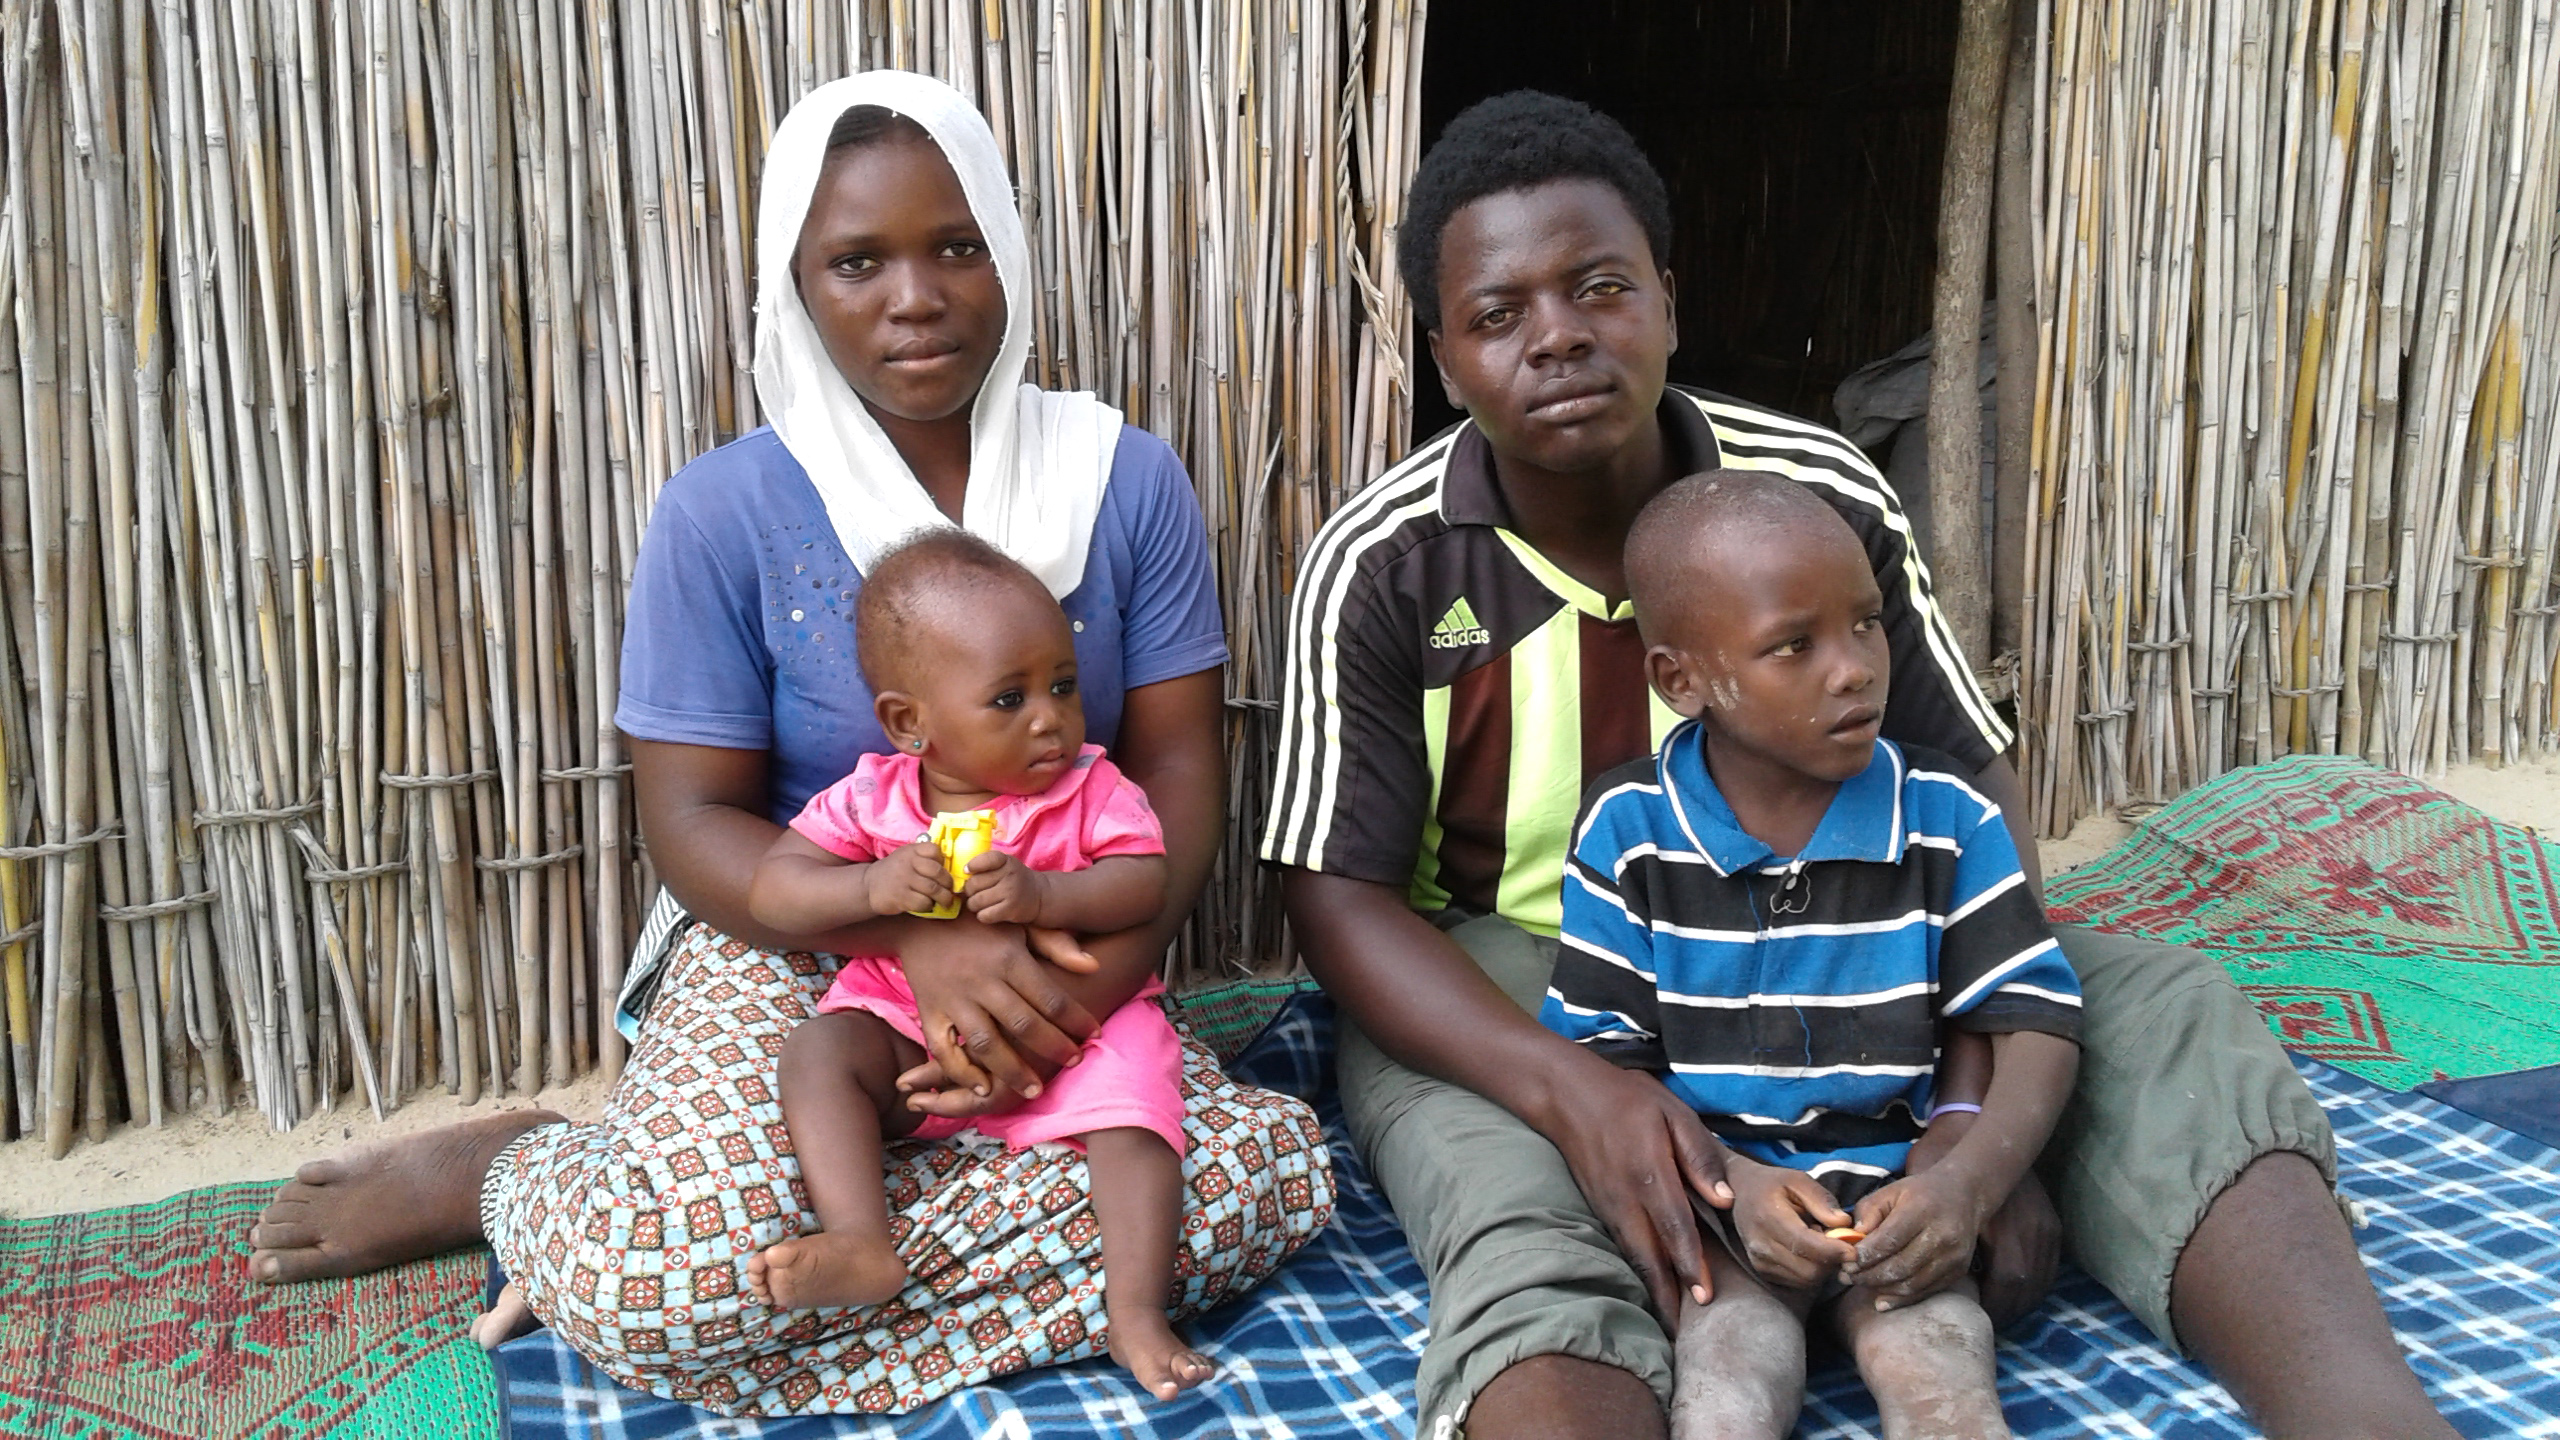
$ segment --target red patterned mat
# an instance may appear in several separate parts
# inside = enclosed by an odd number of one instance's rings
[[[195,1191],[159,1204],[68,1216],[0,1221],[0,1434],[64,1440],[219,1440],[315,1436],[453,1440],[499,1433],[493,1373],[464,1330],[477,1308],[486,1252],[457,1254],[354,1280],[268,1288],[247,1282],[248,1226],[277,1181]]]
[[[2298,756],[2225,775],[2162,808],[2108,854],[2053,881],[2047,899],[2055,918],[2196,947],[2216,955],[2286,1047],[2393,1089],[2560,1063],[2560,850],[2524,827],[2502,823],[2410,777],[2341,757]]]

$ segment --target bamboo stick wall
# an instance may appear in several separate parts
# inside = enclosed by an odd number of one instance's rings
[[[283,1126],[353,1093],[385,1107],[421,1086],[520,1093],[620,1059],[605,1013],[650,877],[611,720],[623,585],[656,488],[689,457],[758,423],[748,365],[752,201],[763,136],[797,95],[857,65],[901,64],[946,76],[985,106],[1020,180],[1041,276],[1037,378],[1100,389],[1186,456],[1208,513],[1232,637],[1233,839],[1180,963],[1194,977],[1278,957],[1279,927],[1245,860],[1267,779],[1282,603],[1299,547],[1335,501],[1401,449],[1414,376],[1391,236],[1419,143],[1420,0],[939,0],[262,4],[241,0],[22,0],[0,11],[0,864],[0,1136],[73,1137],[242,1098]],[[2337,749],[2413,769],[2550,748],[2558,731],[2560,232],[2552,0],[2051,0],[2033,4],[2037,348],[2021,702],[2027,777],[2044,827],[2294,749]]]
[[[608,1017],[623,950],[652,889],[612,718],[623,589],[652,496],[686,459],[758,423],[749,366],[753,196],[764,137],[798,95],[854,67],[895,65],[943,75],[984,105],[1021,185],[1043,293],[1033,362],[1041,382],[1098,389],[1186,456],[1207,509],[1233,634],[1234,809],[1250,817],[1266,784],[1281,588],[1344,477],[1376,472],[1403,445],[1409,317],[1389,256],[1418,113],[1422,0],[938,0],[261,4],[246,0],[24,0],[0,9],[0,618],[0,962],[10,1057],[0,1069],[0,1137],[40,1135],[58,1156],[77,1134],[245,1099],[282,1127],[358,1092],[378,1109],[429,1083],[473,1097],[553,1084],[621,1057]],[[1238,838],[1180,960],[1195,975],[1277,951]]]
[[[2560,594],[2552,568],[2560,515],[2560,63],[2552,0],[2068,0],[2038,7],[2036,170],[2039,341],[2022,712],[2037,820],[2051,834],[2092,810],[2165,797],[2227,768],[2302,750],[2351,754],[2421,774],[2465,759],[2495,763],[2560,745]]]

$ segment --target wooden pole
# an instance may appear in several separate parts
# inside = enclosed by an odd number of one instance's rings
[[[2002,78],[2007,67],[2010,0],[1961,0],[1941,178],[1933,330],[1936,337],[1929,401],[1929,443],[1933,517],[1932,560],[1940,601],[1968,661],[1978,666],[1989,660],[1989,592],[1981,531],[1980,401],[1978,387],[1979,342]]]

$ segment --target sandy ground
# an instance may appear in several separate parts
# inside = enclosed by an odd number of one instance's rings
[[[23,1141],[0,1144],[0,1215],[37,1215],[147,1202],[206,1185],[289,1176],[298,1165],[354,1142],[409,1134],[453,1121],[538,1104],[575,1118],[594,1118],[600,1111],[605,1086],[593,1076],[531,1100],[513,1098],[465,1107],[448,1094],[423,1092],[378,1122],[358,1097],[281,1134],[251,1110],[235,1109],[230,1116],[188,1115],[155,1130],[137,1127],[115,1131],[103,1145],[78,1144],[62,1161],[48,1161],[37,1143]],[[2548,759],[2498,770],[2462,766],[2433,783],[2483,811],[2560,837],[2560,760]],[[2045,874],[2052,875],[2096,857],[2132,831],[2132,823],[2112,815],[2085,818],[2068,837],[2041,845]]]
[[[413,1094],[402,1106],[377,1121],[359,1093],[287,1132],[277,1132],[261,1114],[242,1106],[219,1118],[207,1111],[172,1118],[158,1130],[137,1126],[115,1129],[101,1145],[79,1140],[61,1160],[47,1160],[39,1141],[0,1143],[0,1215],[38,1215],[150,1202],[191,1189],[228,1182],[289,1177],[300,1164],[356,1142],[405,1135],[508,1110],[543,1107],[574,1118],[591,1119],[600,1114],[605,1087],[600,1076],[592,1075],[532,1099],[512,1097],[465,1106],[454,1096],[432,1089]]]

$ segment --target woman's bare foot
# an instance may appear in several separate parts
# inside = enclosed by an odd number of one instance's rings
[[[510,1340],[535,1328],[537,1319],[515,1282],[509,1281],[495,1298],[490,1309],[474,1320],[471,1326],[472,1338],[482,1349],[493,1351]]]
[[[1151,1308],[1137,1308],[1109,1314],[1109,1353],[1157,1398],[1168,1400],[1212,1377],[1216,1365],[1183,1343],[1162,1311]]]
[[[893,1249],[884,1244],[867,1244],[850,1235],[819,1233],[780,1242],[748,1258],[748,1283],[758,1299],[770,1306],[783,1309],[874,1305],[887,1301],[904,1288],[908,1272]]]
[[[490,1163],[507,1143],[531,1128],[564,1120],[548,1110],[507,1112],[393,1141],[364,1146],[305,1164],[261,1213],[252,1231],[251,1277],[263,1283],[280,1283],[359,1274],[481,1242],[478,1193]]]

